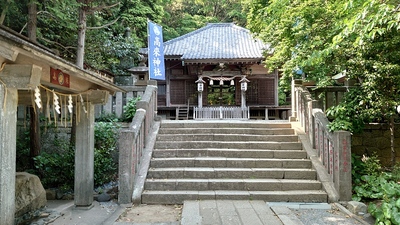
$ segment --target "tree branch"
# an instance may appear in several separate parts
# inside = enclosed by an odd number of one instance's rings
[[[76,49],[76,47],[72,46],[64,46],[61,44],[57,42],[49,40],[43,37],[38,38],[42,40],[43,40],[51,44],[53,44],[59,46],[65,50],[69,52],[72,54],[75,54],[71,52],[68,50],[70,49]]]
[[[44,13],[46,13],[52,17],[52,18],[56,18],[54,15],[46,11],[39,11],[38,10],[37,15]],[[21,34],[26,27],[27,27],[27,23],[26,22],[22,28],[19,33]]]
[[[120,18],[119,16],[118,18],[117,18],[113,21],[107,24],[97,27],[87,27],[87,30],[92,30],[101,29],[105,27],[109,26],[117,22]]]
[[[86,14],[91,14],[97,11],[100,11],[104,9],[109,9],[114,7],[120,4],[120,2],[117,2],[117,3],[110,5],[106,6],[108,5],[104,5],[90,8],[86,11]]]

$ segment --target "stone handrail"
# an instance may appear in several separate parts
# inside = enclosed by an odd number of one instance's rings
[[[324,178],[322,182],[332,183],[331,188],[324,184],[324,189],[332,189],[331,191],[336,192],[337,197],[331,197],[329,201],[346,201],[351,200],[352,193],[351,174],[351,133],[346,131],[336,131],[332,132],[328,130],[329,121],[324,112],[321,108],[325,108],[323,102],[312,99],[312,95],[307,88],[303,86],[301,81],[295,79],[292,83],[292,120],[298,121],[312,150],[308,152],[309,157],[316,160],[316,169],[323,169],[319,175]],[[324,92],[329,92],[329,88],[324,88]],[[320,174],[325,174],[325,176]]]
[[[140,167],[144,160],[145,152],[145,148],[151,148],[151,146],[147,146],[150,141],[148,140],[151,136],[149,134],[154,123],[157,112],[157,86],[156,81],[149,81],[144,94],[141,99],[136,105],[137,108],[136,113],[128,129],[121,130],[118,142],[119,152],[119,189],[118,202],[121,204],[131,203],[134,190],[134,186],[140,178]]]

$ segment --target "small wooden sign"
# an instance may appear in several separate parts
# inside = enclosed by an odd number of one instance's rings
[[[70,75],[65,73],[60,70],[52,68],[50,68],[50,77],[51,83],[70,88]]]

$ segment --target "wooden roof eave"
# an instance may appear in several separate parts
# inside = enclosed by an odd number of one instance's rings
[[[233,64],[258,64],[263,62],[264,58],[245,58],[229,59],[225,59],[221,58],[223,59],[189,59],[181,60],[185,63],[183,64],[216,64],[220,63]]]
[[[38,59],[46,63],[53,68],[62,70],[70,75],[97,85],[102,89],[106,90],[113,94],[116,92],[126,92],[125,90],[103,79],[100,74],[80,68],[72,63],[54,54],[47,49],[22,38],[0,28],[0,42],[4,42],[0,47],[0,54],[9,61],[13,61],[17,58],[18,54],[22,54],[32,58]]]

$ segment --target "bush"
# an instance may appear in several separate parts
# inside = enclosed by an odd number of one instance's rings
[[[141,98],[139,95],[138,97],[129,99],[125,106],[123,107],[124,113],[124,120],[127,122],[131,122],[134,117],[134,116],[136,112],[136,104]]]
[[[383,172],[380,162],[375,154],[369,157],[363,156],[362,158],[354,156],[352,158],[353,192],[354,190],[353,200],[370,202],[368,209],[369,213],[376,219],[375,224],[383,225],[400,224],[400,193],[399,174],[400,168],[395,166],[391,172]]]
[[[95,185],[98,186],[111,181],[114,180],[117,172],[117,160],[113,158],[115,158],[117,154],[117,145],[119,125],[115,123],[111,122],[98,122],[95,126],[95,142],[94,165],[94,175]]]
[[[16,149],[16,170],[17,172],[22,171],[30,171],[32,166],[30,152],[30,140],[29,131],[23,131],[23,135],[18,136],[17,138]]]
[[[74,149],[68,145],[66,141],[62,141],[58,140],[57,150],[53,151],[50,153],[43,151],[38,156],[34,157],[35,167],[37,169],[38,175],[41,179],[43,186],[47,188],[50,187],[58,187],[63,186],[67,189],[73,189],[74,185],[74,170],[75,156]]]
[[[118,122],[119,120],[115,114],[113,113],[109,113],[103,112],[99,115],[100,116],[96,118],[96,122]]]
[[[34,158],[35,166],[43,184],[46,188],[53,187],[62,187],[65,189],[73,189],[74,185],[75,152],[73,147],[69,146],[69,142],[57,139],[56,144],[57,150],[54,150],[49,153],[44,151],[41,152],[40,155]],[[116,179],[117,163],[114,159],[116,152],[119,125],[113,122],[99,122],[95,124],[94,168],[94,182],[96,187]]]

